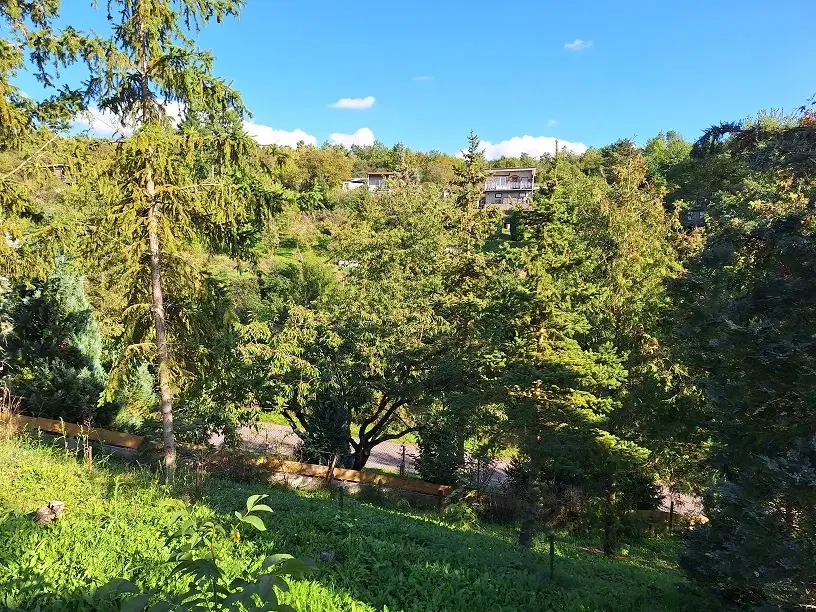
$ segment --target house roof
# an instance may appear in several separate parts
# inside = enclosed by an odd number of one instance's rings
[[[367,173],[368,176],[375,175],[395,175],[396,173],[397,172],[389,171],[372,171]]]
[[[521,171],[530,171],[534,174],[536,171],[536,167],[515,167],[513,168],[490,168],[486,169],[486,173],[491,174],[508,172]]]

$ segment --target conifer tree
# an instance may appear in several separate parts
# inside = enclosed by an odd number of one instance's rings
[[[53,130],[64,127],[65,121],[78,108],[79,98],[76,92],[65,87],[49,98],[36,103],[13,84],[13,77],[24,68],[27,52],[32,63],[34,74],[45,87],[54,87],[52,72],[61,65],[66,65],[77,59],[80,51],[88,46],[88,40],[70,27],[57,34],[52,25],[59,15],[60,0],[6,0],[0,4],[0,153],[6,153],[9,164],[0,166],[0,274],[11,278],[21,273],[41,275],[53,265],[53,257],[63,242],[54,227],[37,233],[49,235],[47,240],[33,245],[30,219],[36,216],[36,207],[32,197],[32,186],[37,184],[36,166],[42,166],[42,160],[55,146],[58,136]],[[34,257],[41,250],[47,251],[47,256]]]
[[[472,129],[468,138],[469,144],[468,149],[463,153],[464,163],[455,169],[455,178],[453,182],[455,202],[463,217],[463,225],[468,225],[468,220],[475,216],[484,193],[485,171],[486,166],[483,152],[480,149],[480,139]]]
[[[61,261],[56,270],[43,281],[37,281],[29,286],[17,286],[2,306],[13,324],[9,332],[3,337],[3,347],[7,354],[8,366],[3,374],[3,381],[14,394],[23,398],[22,408],[29,414],[79,423],[91,422],[95,425],[107,426],[112,415],[113,404],[98,401],[105,384],[106,375],[102,365],[102,340],[97,323],[84,291],[84,279]]]
[[[243,3],[239,0],[109,0],[107,9],[114,33],[90,59],[91,76],[86,93],[90,101],[136,128],[134,134],[119,144],[115,155],[93,173],[104,204],[95,245],[117,265],[128,282],[129,324],[134,340],[126,356],[146,352],[146,313],[152,311],[153,342],[163,427],[164,463],[171,478],[176,461],[172,395],[170,335],[166,289],[180,293],[197,282],[197,269],[184,252],[185,241],[194,235],[204,239],[225,236],[221,228],[234,227],[246,203],[233,181],[235,169],[251,144],[239,128],[222,135],[204,134],[196,126],[197,120],[211,116],[239,117],[244,111],[238,94],[211,73],[213,55],[197,49],[190,35],[207,22],[237,15]],[[207,150],[216,153],[208,158],[208,175],[203,176],[197,164]],[[176,128],[174,110],[191,120]],[[179,326],[189,324],[189,316],[175,311]]]
[[[816,114],[811,107],[793,117],[761,117],[747,125],[728,124],[710,129],[696,145],[701,166],[722,155],[741,165],[746,180],[716,195],[708,209],[710,229],[703,250],[689,263],[689,273],[677,290],[681,300],[679,335],[686,350],[686,360],[700,380],[712,424],[712,464],[719,477],[704,500],[709,523],[693,531],[680,565],[693,579],[741,609],[802,609],[812,605],[816,580],[816,409],[816,350],[814,346],[816,274],[816,219],[814,215]]]

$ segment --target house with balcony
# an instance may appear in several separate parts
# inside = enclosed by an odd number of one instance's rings
[[[397,173],[388,171],[367,172],[367,182],[369,191],[373,192],[378,191],[387,191],[388,187],[387,182]]]
[[[491,168],[486,171],[486,179],[484,189],[484,195],[480,203],[480,207],[491,206],[496,206],[503,211],[507,211],[515,207],[520,207],[524,209],[529,209],[532,203],[536,172],[536,168]]]

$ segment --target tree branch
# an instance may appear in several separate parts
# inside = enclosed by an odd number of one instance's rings
[[[366,428],[377,420],[379,416],[385,408],[389,400],[388,395],[383,395],[379,404],[373,415],[369,418],[363,421],[360,425],[360,430],[361,434],[365,432]]]
[[[391,406],[371,431],[371,438],[375,438],[378,434],[384,430],[393,414],[402,406],[406,404],[408,400],[397,400]]]
[[[10,177],[34,159],[52,142],[59,137],[59,134],[56,134],[44,144],[27,158],[20,163],[19,165],[9,172],[1,177],[0,178],[0,182],[7,180]]]
[[[414,426],[416,427],[410,427],[398,433],[394,434],[388,434],[381,437],[375,439],[371,441],[372,446],[375,446],[385,441],[393,440],[398,439],[408,434],[420,431],[420,427]]]

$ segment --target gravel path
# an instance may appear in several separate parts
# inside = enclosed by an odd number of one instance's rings
[[[287,455],[295,455],[297,447],[300,443],[300,439],[289,426],[265,423],[261,423],[258,432],[246,427],[239,431],[246,449],[255,452],[266,452]],[[398,442],[388,441],[375,446],[365,467],[382,469],[399,470],[402,456],[402,443]],[[410,472],[414,471],[410,455],[414,455],[419,451],[415,444],[405,444],[406,462],[406,469]]]

